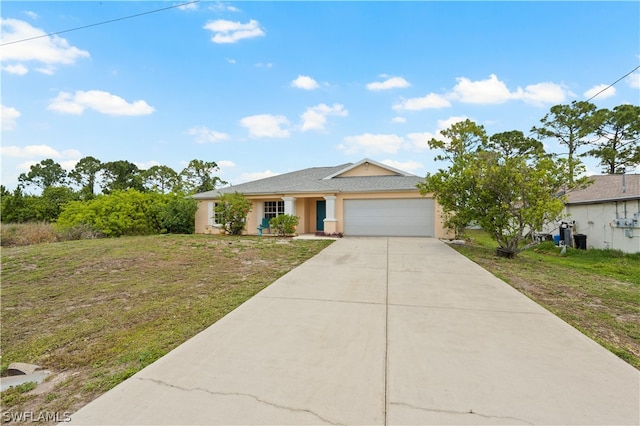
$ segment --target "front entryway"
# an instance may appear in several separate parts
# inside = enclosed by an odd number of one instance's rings
[[[324,231],[324,220],[326,217],[326,201],[324,200],[318,200],[316,203],[316,231]]]

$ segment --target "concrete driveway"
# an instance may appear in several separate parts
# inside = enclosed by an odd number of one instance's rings
[[[206,330],[72,415],[72,424],[200,424],[283,425],[350,424],[367,425],[408,424],[573,424],[640,424],[640,372],[624,362],[524,296],[436,239],[416,238],[343,238],[288,274]]]

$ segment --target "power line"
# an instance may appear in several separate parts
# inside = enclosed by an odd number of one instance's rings
[[[590,101],[605,91],[614,86],[614,85],[622,80],[637,70],[640,69],[640,66],[638,66],[632,70],[605,88],[601,90],[585,101],[588,102]]]
[[[65,30],[50,33],[29,38],[18,40],[13,41],[0,44],[2,46],[14,44],[51,36],[69,32],[88,28],[124,20],[133,18],[158,12],[180,7],[186,6],[195,3],[197,3],[201,0],[194,0],[189,2],[153,10],[141,13],[123,17],[101,22]]]

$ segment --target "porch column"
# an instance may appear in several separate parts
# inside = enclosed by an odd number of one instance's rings
[[[284,202],[284,213],[290,215],[294,215],[295,217],[295,202],[296,198],[294,197],[281,197]]]
[[[335,204],[336,196],[323,196],[326,201],[326,217],[324,220],[324,232],[327,234],[331,234],[336,232],[337,226],[337,220],[335,217]]]

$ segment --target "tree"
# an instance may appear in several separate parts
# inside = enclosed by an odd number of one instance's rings
[[[568,148],[566,164],[567,170],[567,185],[570,189],[575,186],[581,162],[578,153],[579,148],[592,143],[595,139],[595,133],[602,118],[601,114],[596,114],[596,105],[583,101],[574,101],[569,105],[558,105],[551,107],[550,112],[541,119],[542,127],[533,127],[531,131],[537,135],[540,139],[553,138],[560,144]]]
[[[428,142],[429,148],[442,150],[442,154],[436,155],[435,160],[450,162],[450,166],[447,170],[440,169],[437,173],[428,175],[423,183],[418,184],[421,194],[425,195],[432,192],[438,194],[437,199],[443,210],[444,225],[453,230],[457,239],[464,236],[465,229],[474,220],[469,214],[468,204],[472,195],[470,191],[474,177],[470,167],[470,161],[473,153],[486,143],[488,139],[484,127],[468,120],[452,124],[448,129],[441,131],[442,139],[432,139]]]
[[[144,185],[147,189],[164,194],[170,192],[179,187],[180,179],[178,173],[168,166],[160,165],[156,165],[143,172],[142,173]]]
[[[208,162],[195,159],[190,161],[188,165],[180,174],[185,192],[190,194],[211,191],[220,185],[224,185],[228,183],[222,180],[218,176],[214,176],[213,173],[219,171],[218,164],[212,161]]]
[[[43,190],[51,186],[58,185],[64,185],[66,182],[67,174],[60,164],[56,163],[53,159],[45,159],[39,163],[31,166],[29,172],[20,174],[18,180],[21,185],[34,185]]]
[[[94,197],[96,180],[98,174],[103,168],[102,162],[90,155],[79,160],[76,164],[74,168],[69,174],[70,179],[80,186],[80,197],[83,199],[90,199]]]
[[[103,178],[102,189],[105,194],[120,190],[134,189],[140,191],[144,191],[141,174],[139,168],[134,164],[125,160],[121,160],[117,161],[109,162],[103,164]]]
[[[453,162],[457,158],[465,154],[476,150],[487,141],[487,136],[484,127],[468,119],[454,123],[448,128],[439,132],[444,137],[441,139],[432,138],[428,143],[430,149],[439,149],[444,152],[435,157],[436,160]]]
[[[556,220],[564,208],[563,200],[556,196],[562,173],[551,157],[544,152],[540,142],[526,137],[519,130],[495,134],[474,152],[468,152],[457,156],[449,168],[427,176],[420,192],[432,192],[446,214],[445,218],[456,227],[469,222],[476,222],[498,242],[499,250],[512,257],[523,250],[522,243],[531,232],[541,229],[544,223]],[[463,202],[456,201],[458,197],[464,198]]]
[[[225,232],[232,235],[241,235],[245,225],[247,215],[251,209],[251,202],[243,195],[238,192],[223,194],[216,203],[215,210],[217,222],[221,224]]]
[[[625,104],[616,107],[611,111],[607,109],[600,110],[602,119],[596,133],[601,139],[593,143],[594,148],[586,153],[600,160],[600,164],[603,168],[603,172],[609,174],[624,173],[625,169],[634,167],[640,164],[640,106]]]

